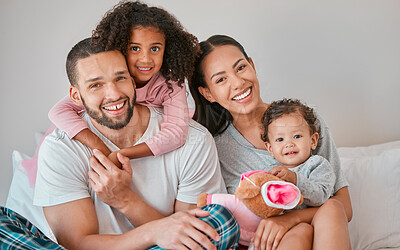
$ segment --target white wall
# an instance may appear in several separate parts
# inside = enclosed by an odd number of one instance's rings
[[[313,0],[257,0],[240,1],[236,0],[168,1],[148,1],[150,5],[160,5],[175,15],[189,31],[203,40],[213,34],[228,34],[240,41],[254,59],[261,85],[263,99],[267,102],[281,97],[298,97],[318,109],[330,126],[338,146],[358,146],[400,140],[400,0],[333,0],[329,1]],[[64,69],[66,55],[71,47],[82,38],[87,37],[106,11],[118,1],[96,0],[85,1],[75,0],[65,1],[43,0],[34,1],[12,0],[0,0],[0,107],[1,111],[0,174],[0,205],[4,205],[12,174],[11,153],[14,149],[33,155],[35,147],[33,136],[35,131],[45,131],[50,124],[46,114],[54,103],[66,94],[69,86]]]

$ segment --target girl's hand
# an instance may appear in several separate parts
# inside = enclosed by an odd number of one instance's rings
[[[272,168],[269,172],[271,174],[278,177],[287,182],[293,183],[295,186],[297,183],[297,176],[295,172],[291,171],[288,167],[281,165],[280,165]]]
[[[119,168],[120,168],[121,170],[122,166],[120,162],[117,157],[117,153],[120,151],[113,151],[115,152],[111,152],[108,156],[107,158]]]
[[[254,235],[253,244],[254,242],[254,249],[269,250],[275,250],[278,246],[283,237],[294,225],[289,219],[284,216],[277,216],[263,219],[260,223]]]

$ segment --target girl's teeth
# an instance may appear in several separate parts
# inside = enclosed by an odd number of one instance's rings
[[[139,70],[150,70],[152,68],[144,68],[138,67]]]
[[[233,99],[237,101],[242,99],[246,97],[250,94],[251,90],[251,88],[249,88],[246,92],[240,95],[233,98]]]

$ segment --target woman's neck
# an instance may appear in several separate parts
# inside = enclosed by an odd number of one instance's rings
[[[264,103],[257,108],[250,114],[242,114],[233,116],[232,124],[244,138],[248,141],[256,148],[260,149],[265,150],[264,142],[261,139],[261,135],[263,131],[261,120],[264,113],[267,108],[268,108],[269,104]]]

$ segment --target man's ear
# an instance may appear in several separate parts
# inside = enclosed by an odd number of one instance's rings
[[[253,61],[251,57],[249,57],[249,62],[255,71],[256,71],[254,62]]]
[[[316,149],[318,142],[319,136],[318,132],[316,132],[312,135],[311,136],[311,148],[312,150]]]
[[[74,104],[82,106],[83,104],[83,102],[82,101],[78,90],[77,87],[73,86],[70,86],[69,92],[70,96],[71,99]]]
[[[205,87],[198,87],[198,89],[201,95],[210,102],[212,102],[210,103],[216,102],[216,101],[212,95],[211,94],[209,89]]]
[[[267,150],[272,157],[274,157],[274,153],[273,155],[271,144],[267,142],[264,143]]]

